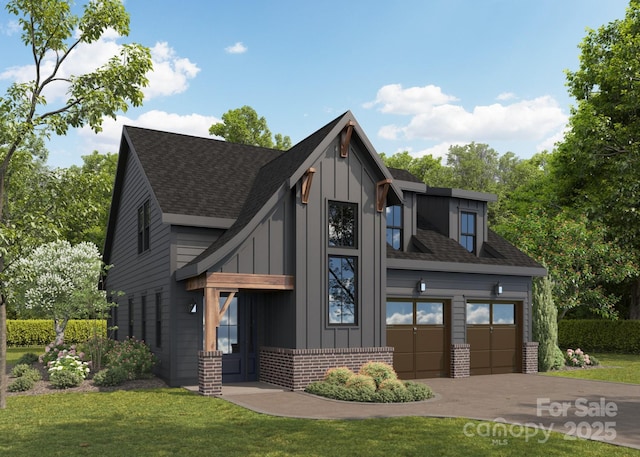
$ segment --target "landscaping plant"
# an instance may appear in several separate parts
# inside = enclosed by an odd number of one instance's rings
[[[127,379],[131,380],[145,378],[151,376],[151,371],[156,362],[156,358],[147,345],[142,341],[132,338],[128,338],[122,341],[113,341],[113,346],[104,356],[105,365],[109,368],[118,367],[122,368],[127,374]]]
[[[565,356],[565,362],[567,366],[574,367],[586,367],[598,365],[599,363],[597,359],[585,353],[579,348],[575,350],[571,349],[567,349]]]

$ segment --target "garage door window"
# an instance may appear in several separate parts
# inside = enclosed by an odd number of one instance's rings
[[[515,325],[515,305],[512,303],[508,304],[502,303],[495,303],[491,304],[485,303],[467,303],[467,317],[466,321],[468,325]]]
[[[387,301],[387,308],[386,325],[443,325],[444,321],[444,304],[441,302],[415,302]]]

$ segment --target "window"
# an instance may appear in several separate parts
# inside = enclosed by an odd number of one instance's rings
[[[471,252],[475,252],[476,244],[476,214],[468,212],[462,212],[461,215],[460,243],[467,251]]]
[[[429,302],[419,301],[388,301],[386,304],[386,325],[438,325],[442,326],[444,323],[444,302],[440,301]]]
[[[131,339],[134,335],[134,317],[133,302],[133,298],[129,298],[128,303],[128,335]]]
[[[156,347],[160,348],[162,341],[162,321],[161,298],[161,294],[159,291],[155,296],[155,341]]]
[[[515,325],[515,305],[512,303],[467,303],[467,324],[472,325]]]
[[[218,349],[224,354],[239,353],[238,338],[238,301],[237,297],[234,297],[221,320],[218,329],[217,344]],[[221,293],[219,300],[219,308],[221,311],[229,295],[228,293]]]
[[[356,221],[357,205],[349,203],[333,202],[329,202],[328,220],[329,240],[329,246],[334,247],[342,247],[357,248],[357,225]]]
[[[110,329],[109,327],[110,334],[110,338],[116,340],[118,339],[118,307],[116,302],[113,307],[110,310],[111,316]],[[111,303],[111,297],[109,300],[110,300]]]
[[[147,324],[146,295],[141,296],[141,326],[142,324],[141,333],[141,337],[140,335],[141,340],[146,341],[146,330]]]
[[[138,253],[140,254],[150,249],[149,238],[150,218],[150,214],[149,201],[147,200],[143,205],[138,208]]]
[[[357,257],[351,257],[333,256],[329,255],[329,279],[328,283],[329,303],[329,324],[344,324],[353,325],[357,323]]]
[[[386,207],[386,221],[387,223],[386,240],[388,244],[397,250],[401,249],[402,243],[402,207],[398,205]]]

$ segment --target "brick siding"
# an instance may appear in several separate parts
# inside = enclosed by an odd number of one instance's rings
[[[455,378],[470,377],[470,344],[459,344],[451,344],[451,358],[450,356],[451,364],[450,377]]]
[[[538,342],[523,342],[522,365],[522,372],[528,374],[533,374],[538,372]]]
[[[371,361],[382,362],[393,365],[393,347],[385,347],[344,348],[324,349],[296,349],[264,347],[260,351],[260,381],[281,386],[294,391],[303,390],[310,383],[322,379],[329,368],[345,366],[357,372],[364,363]]]
[[[221,395],[222,387],[222,351],[198,351],[198,366],[199,394],[206,396],[217,396]]]

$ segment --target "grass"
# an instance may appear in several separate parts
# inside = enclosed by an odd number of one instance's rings
[[[640,455],[639,451],[591,441],[569,440],[563,435],[554,432],[547,443],[539,443],[540,433],[534,437],[509,437],[499,443],[490,437],[465,436],[465,424],[473,423],[472,431],[481,423],[464,419],[446,419],[411,417],[358,420],[309,420],[274,417],[255,413],[222,400],[198,396],[181,389],[150,390],[84,394],[64,393],[35,396],[16,396],[8,398],[7,409],[0,411],[0,455],[23,456],[43,455],[52,456],[171,456],[175,455],[204,456],[310,456],[345,455],[362,456],[467,455],[472,456],[499,455],[555,456],[571,454],[585,456],[617,456]]]
[[[30,352],[40,355],[44,353],[44,346],[31,346],[29,347],[7,347],[7,364],[10,366],[14,365],[17,360],[23,355]]]
[[[608,354],[593,354],[598,360],[603,368],[563,370],[544,373],[545,375],[554,376],[615,382],[635,384],[640,384],[640,355],[606,353]]]

